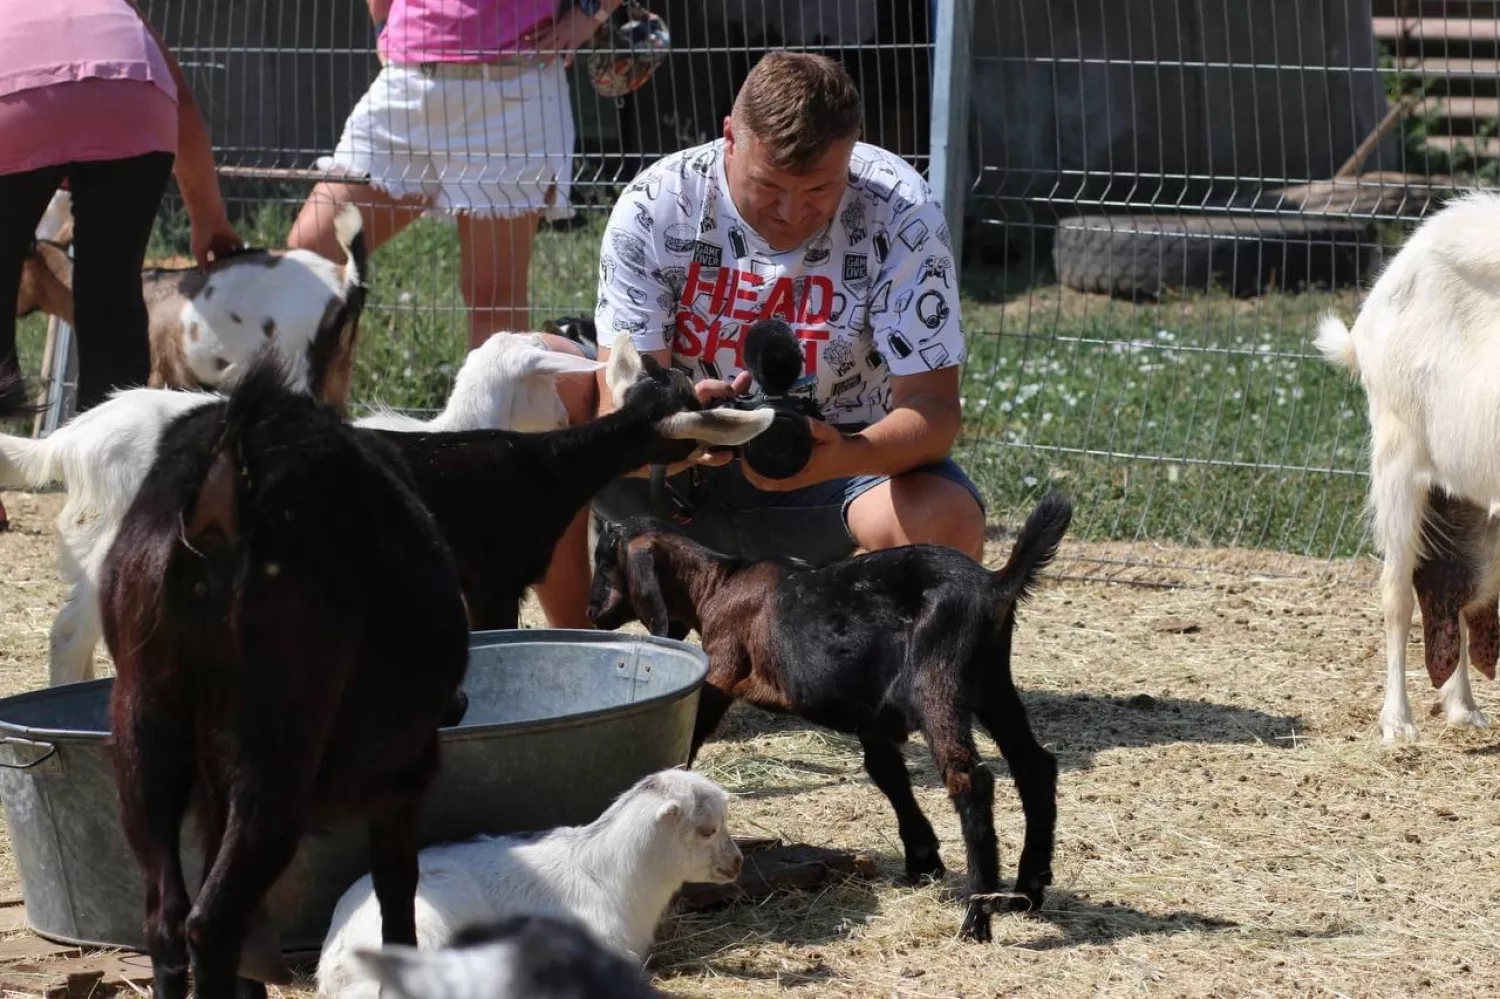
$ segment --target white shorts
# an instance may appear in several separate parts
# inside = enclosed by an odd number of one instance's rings
[[[575,130],[566,75],[559,59],[547,66],[525,68],[509,78],[446,75],[443,67],[430,74],[413,65],[385,65],[349,116],[333,156],[320,161],[335,171],[369,175],[371,184],[394,197],[427,196],[437,211],[449,214],[466,213],[494,217],[512,217],[539,211],[554,219],[572,216],[568,203]]]

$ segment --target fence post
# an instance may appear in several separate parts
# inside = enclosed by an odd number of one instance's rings
[[[969,185],[967,155],[970,107],[971,47],[974,19],[974,0],[935,0],[934,60],[930,141],[929,183],[942,202],[951,237],[955,268],[960,267],[966,196]]]

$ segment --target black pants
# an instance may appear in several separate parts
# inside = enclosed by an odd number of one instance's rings
[[[15,310],[22,267],[37,226],[54,192],[66,177],[71,194],[74,225],[74,310],[79,361],[78,412],[101,402],[113,388],[144,386],[149,375],[150,357],[147,314],[140,277],[146,249],[174,161],[171,153],[156,152],[126,159],[64,164],[0,177],[0,303],[8,302],[0,332],[0,365],[15,370]]]

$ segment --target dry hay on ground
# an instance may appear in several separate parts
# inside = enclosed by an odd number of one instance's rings
[[[922,806],[938,831],[950,872],[944,886],[913,888],[896,883],[902,865],[893,814],[863,773],[854,740],[738,708],[702,755],[702,769],[733,791],[736,831],[868,852],[878,861],[882,877],[666,921],[649,967],[657,986],[673,996],[757,996],[789,991],[806,996],[1479,996],[1500,994],[1500,964],[1491,939],[1500,886],[1499,734],[1451,731],[1422,710],[1433,699],[1418,657],[1409,681],[1424,741],[1400,749],[1380,746],[1376,722],[1384,673],[1374,591],[1319,562],[1306,563],[1306,578],[1279,578],[1295,561],[1240,552],[1230,561],[1238,571],[1181,579],[1179,588],[1124,586],[1062,578],[1046,585],[1023,612],[1014,668],[1038,735],[1061,764],[1056,884],[1041,916],[997,916],[992,946],[957,941],[963,851],[955,817],[919,741],[907,753]],[[52,526],[61,496],[7,493],[14,531],[0,537],[0,690],[12,693],[44,683],[46,630],[62,593],[53,573]],[[996,819],[1005,876],[1012,876],[1023,825],[1012,787],[1003,777],[997,784]],[[1500,722],[1495,686],[1479,680],[1480,704]],[[1101,548],[1069,542],[1064,554],[1088,557]],[[1005,768],[986,737],[980,748],[1002,776]],[[1204,565],[1203,552],[1162,560]],[[1001,541],[989,554],[996,565],[1009,544]]]

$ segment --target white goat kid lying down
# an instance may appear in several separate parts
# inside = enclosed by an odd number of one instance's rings
[[[485,837],[421,850],[415,910],[419,951],[444,947],[463,928],[521,914],[558,916],[578,920],[605,948],[643,964],[657,925],[675,893],[688,882],[727,883],[738,877],[743,856],[727,830],[728,794],[707,778],[687,770],[665,770],[642,779],[616,799],[593,824],[558,828],[538,837]],[[380,985],[360,953],[381,947],[380,912],[369,875],[355,882],[337,904],[317,967],[318,995],[334,999],[375,999]]]
[[[49,684],[78,682],[92,678],[94,650],[102,637],[97,591],[100,570],[115,533],[154,458],[161,433],[172,418],[222,398],[215,392],[161,389],[132,389],[119,392],[42,439],[0,435],[0,488],[41,488],[61,480],[69,495],[57,519],[60,573],[70,590],[52,625],[49,654]],[[553,429],[567,423],[555,382],[560,373],[597,371],[601,363],[544,349],[538,336],[501,333],[493,336],[466,358],[444,411],[426,423],[388,412],[354,421],[358,425],[406,430]]]
[[[1351,331],[1332,314],[1321,320],[1316,345],[1330,362],[1357,376],[1366,392],[1371,433],[1371,506],[1375,540],[1384,558],[1380,587],[1384,619],[1387,672],[1380,726],[1384,742],[1417,736],[1405,683],[1407,641],[1414,610],[1413,573],[1422,554],[1424,517],[1433,487],[1495,515],[1500,509],[1500,333],[1500,195],[1477,192],[1454,200],[1419,226],[1374,284]],[[1474,699],[1466,667],[1462,662],[1440,689],[1439,705],[1450,724],[1489,727]],[[1476,586],[1495,599],[1493,583],[1477,582]]]

